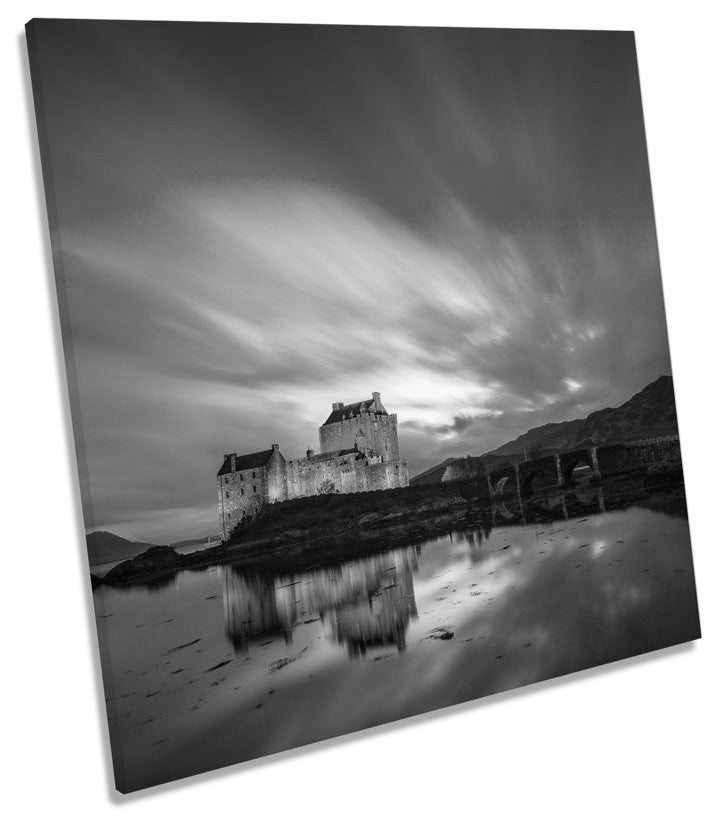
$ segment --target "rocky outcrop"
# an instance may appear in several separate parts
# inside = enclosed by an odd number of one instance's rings
[[[219,546],[204,550],[181,555],[173,548],[169,546],[154,546],[141,554],[116,566],[105,575],[101,582],[111,585],[116,585],[155,578],[183,569],[207,565],[221,560],[225,554],[225,547]]]
[[[212,548],[185,554],[179,553],[171,546],[153,546],[141,554],[114,567],[99,582],[116,585],[153,580],[180,570],[195,568],[276,552],[286,554],[314,553],[325,554],[332,548],[339,557],[356,547],[361,540],[368,548],[375,540],[384,543],[387,538],[406,533],[408,527],[417,526],[426,532],[436,525],[444,526],[465,513],[469,504],[477,500],[472,494],[464,493],[462,484],[397,489],[376,492],[306,497],[269,505],[254,522],[238,529],[233,540]]]

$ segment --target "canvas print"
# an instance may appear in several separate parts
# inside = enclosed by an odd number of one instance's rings
[[[28,45],[112,754],[118,790],[130,792],[696,639],[700,633],[634,36],[624,32],[35,20],[27,25]]]

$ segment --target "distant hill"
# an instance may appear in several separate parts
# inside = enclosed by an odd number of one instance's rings
[[[106,531],[97,531],[87,535],[86,538],[90,565],[97,565],[118,560],[124,560],[138,555],[157,544],[131,541]],[[207,536],[200,536],[170,544],[172,548],[190,547],[207,541]]]
[[[106,531],[97,531],[89,534],[86,537],[90,565],[96,565],[117,560],[123,560],[140,554],[156,544],[137,542],[131,541]]]
[[[607,408],[591,413],[587,418],[547,424],[532,429],[515,439],[480,457],[502,461],[515,461],[526,458],[531,459],[545,454],[582,447],[591,444],[618,443],[677,434],[677,423],[672,376],[662,376],[617,408]],[[446,465],[456,459],[447,460],[410,480],[411,485],[439,482]]]

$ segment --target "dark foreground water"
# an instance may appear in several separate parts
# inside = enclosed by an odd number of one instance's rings
[[[99,588],[94,593],[102,648],[111,734],[118,787],[126,792],[697,638],[699,629],[687,520],[676,495],[645,496],[638,502],[608,502],[607,490],[590,489],[519,510],[496,505],[449,535],[330,567],[280,576],[228,566],[183,572],[155,587]]]

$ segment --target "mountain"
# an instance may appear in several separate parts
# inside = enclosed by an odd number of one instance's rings
[[[532,429],[515,439],[480,457],[490,460],[515,461],[592,444],[616,443],[677,434],[677,423],[672,376],[661,376],[619,407],[602,409],[592,413],[587,418],[547,424]],[[456,459],[449,459],[410,480],[411,485],[440,482],[446,464]]]
[[[544,452],[553,452],[575,448],[590,444],[615,443],[677,434],[677,423],[672,376],[662,376],[617,408],[606,408],[592,413],[584,419],[544,425],[533,429],[487,454],[508,456]]]
[[[137,542],[131,541],[106,531],[95,531],[86,536],[90,565],[96,565],[113,561],[126,559],[140,554],[156,544]]]

